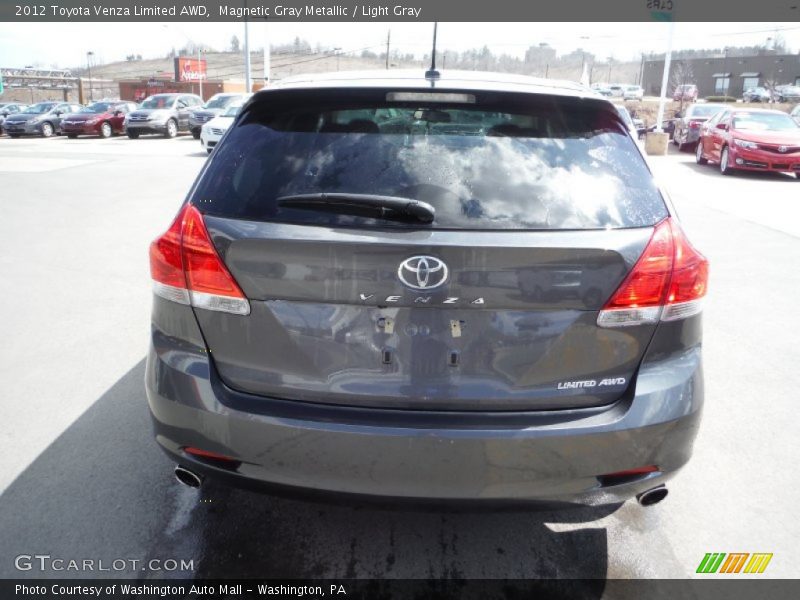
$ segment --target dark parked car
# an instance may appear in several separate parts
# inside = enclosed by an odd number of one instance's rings
[[[746,90],[743,94],[743,98],[744,102],[769,102],[772,97],[771,93],[764,87],[757,87]]]
[[[189,117],[192,111],[202,105],[202,100],[199,96],[192,94],[168,93],[153,95],[144,100],[137,109],[129,113],[124,122],[128,138],[135,139],[142,134],[159,134],[172,139],[180,132],[187,132],[189,128]]]
[[[203,105],[201,109],[191,112],[189,118],[189,128],[194,138],[199,140],[203,124],[224,113],[229,106],[243,103],[243,102],[249,95],[240,93],[221,93],[213,96]]]
[[[711,119],[704,125],[696,150],[696,160],[698,164],[705,164],[710,161],[718,164],[722,174],[729,175],[738,170],[773,171],[791,173],[800,181],[800,126],[787,114],[778,110],[755,109],[727,109]]]
[[[0,135],[4,134],[3,125],[4,121],[6,117],[10,115],[15,114],[27,107],[27,105],[18,103],[9,102],[7,103],[0,103]]]
[[[672,137],[672,142],[682,150],[697,143],[702,125],[706,121],[722,110],[725,110],[729,106],[722,104],[705,103],[703,104],[693,104],[688,107],[682,117],[676,117]]]
[[[81,105],[77,104],[58,102],[41,102],[29,106],[17,113],[7,116],[3,124],[4,130],[13,138],[17,138],[23,135],[37,135],[48,137],[60,132],[60,124],[63,116],[69,113],[76,112],[81,109]]]
[[[677,115],[672,117],[666,117],[662,119],[662,131],[667,134],[670,138],[674,138],[674,131],[676,122],[679,118]],[[655,123],[646,128],[646,132],[655,132],[657,125]]]
[[[789,102],[796,102],[800,101],[800,86],[789,85],[776,86],[774,95],[777,101],[782,103]]]
[[[61,123],[62,133],[70,138],[76,138],[80,135],[98,135],[104,138],[110,137],[114,134],[125,134],[124,120],[126,115],[137,107],[136,103],[115,101],[99,101],[85,107],[76,113],[65,115]]]
[[[350,76],[304,76],[257,93],[244,107],[211,155],[168,231],[151,244],[150,262],[154,294],[145,384],[158,444],[178,465],[176,475],[182,483],[198,487],[206,476],[236,484],[386,498],[489,501],[610,502],[635,496],[646,506],[665,498],[665,482],[689,460],[702,406],[701,311],[707,283],[707,260],[688,243],[668,199],[659,191],[641,153],[612,103],[579,85],[500,74],[445,72],[430,80],[417,74],[380,71]]]

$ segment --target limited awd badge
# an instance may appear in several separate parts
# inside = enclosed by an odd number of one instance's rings
[[[436,257],[424,255],[418,255],[408,258],[400,263],[398,270],[398,277],[403,284],[413,289],[420,290],[430,290],[439,287],[445,283],[448,277],[449,272],[445,263]]]

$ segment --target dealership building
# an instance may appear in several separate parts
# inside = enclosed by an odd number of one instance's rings
[[[679,84],[696,84],[700,97],[727,95],[741,98],[744,91],[750,88],[761,86],[765,87],[784,84],[800,85],[800,54],[787,55],[729,56],[709,58],[675,59],[671,63],[668,93],[672,94],[675,86]],[[664,59],[645,61],[642,66],[642,84],[646,95],[659,95],[664,67]]]

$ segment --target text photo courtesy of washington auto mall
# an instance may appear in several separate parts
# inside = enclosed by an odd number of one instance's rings
[[[0,598],[107,599],[295,598],[424,599],[780,599],[800,597],[800,483],[796,378],[800,317],[800,9],[794,0],[615,0],[571,3],[456,0],[402,0],[386,3],[242,1],[0,0]]]

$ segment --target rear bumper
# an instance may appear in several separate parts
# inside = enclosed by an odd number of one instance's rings
[[[146,387],[157,442],[176,462],[236,485],[298,489],[316,492],[411,500],[529,502],[599,504],[619,502],[664,482],[688,461],[698,427],[703,397],[701,355],[698,346],[665,360],[642,365],[633,394],[610,406],[593,409],[515,413],[452,413],[327,406],[260,397],[231,390],[220,381],[204,349],[154,330],[146,367]],[[189,446],[229,456],[242,462],[228,469],[184,454],[182,449]],[[660,471],[615,485],[604,483],[598,476],[655,464]]]

